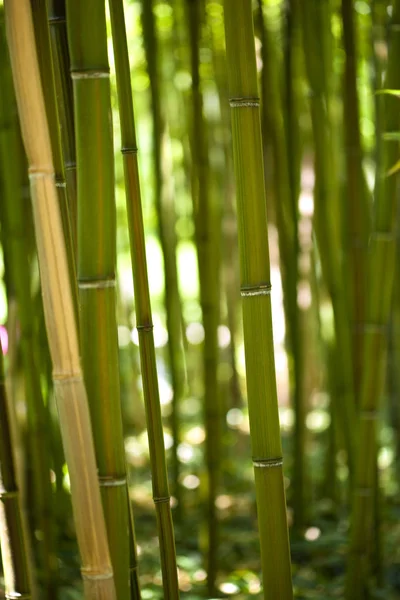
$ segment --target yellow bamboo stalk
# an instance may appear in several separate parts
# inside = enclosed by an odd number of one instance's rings
[[[5,0],[6,27],[22,134],[29,165],[29,173],[46,324],[53,367],[53,376],[65,454],[70,476],[73,508],[77,534],[82,563],[81,571],[87,600],[115,600],[115,589],[98,484],[92,433],[85,387],[83,382],[72,296],[68,273],[67,259],[57,196],[49,133],[37,57],[30,4],[29,0]]]

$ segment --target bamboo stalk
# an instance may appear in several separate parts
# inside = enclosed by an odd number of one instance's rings
[[[297,205],[296,188],[292,192],[290,184],[292,180],[288,161],[289,155],[282,109],[283,101],[280,89],[279,72],[279,59],[268,20],[264,18],[264,0],[258,0],[258,15],[260,23],[261,52],[263,61],[262,80],[262,109],[266,114],[266,119],[271,136],[274,162],[274,192],[279,240],[279,248],[284,296],[284,305],[291,367],[290,371],[291,393],[295,414],[295,424],[293,458],[294,462],[293,475],[293,501],[295,525],[300,529],[305,525],[305,466],[304,462],[305,446],[305,414],[304,399],[302,395],[302,364],[300,330],[300,314],[297,302],[298,262],[299,247],[297,237]]]
[[[4,374],[2,349],[0,344],[0,483],[0,542],[7,598],[19,598],[23,600],[31,600],[31,579],[27,557],[27,545],[25,540],[19,492],[14,461],[12,445],[11,425],[8,412]]]
[[[207,125],[203,113],[203,97],[200,78],[200,51],[202,12],[202,0],[187,0],[188,9],[192,86],[192,129],[191,142],[192,164],[192,197],[200,288],[200,301],[204,331],[203,360],[204,394],[204,411],[206,438],[205,451],[205,459],[207,471],[207,559],[206,563],[208,590],[210,596],[215,595],[218,568],[219,526],[215,501],[219,490],[221,475],[220,457],[221,453],[222,415],[221,395],[218,386],[217,370],[219,361],[217,332],[219,320],[219,249],[217,241],[219,237],[219,224],[210,187],[210,169],[208,155],[209,150],[206,132]]]
[[[80,307],[80,331],[82,360],[92,422],[98,471],[117,595],[118,600],[125,600],[129,595],[129,560],[130,554],[129,525],[130,521],[127,491],[127,483],[120,394],[116,310],[115,270],[116,266],[116,211],[114,193],[114,165],[105,5],[97,0],[72,0],[67,3],[67,26],[73,84],[75,113],[78,207],[78,246],[77,267]]]
[[[77,193],[75,136],[73,106],[73,91],[72,80],[70,76],[70,61],[67,34],[65,0],[48,0],[48,18],[50,32],[55,81],[57,96],[58,113],[61,133],[61,140],[65,173],[73,245],[76,255],[77,233]]]
[[[56,585],[58,574],[54,534],[54,510],[50,477],[49,442],[48,430],[46,426],[46,411],[41,389],[40,372],[35,353],[36,341],[33,328],[34,310],[31,292],[30,268],[26,235],[26,212],[21,189],[23,163],[20,148],[19,128],[12,85],[11,67],[7,59],[4,33],[2,28],[1,35],[3,48],[0,75],[1,86],[0,111],[3,127],[0,133],[0,159],[2,167],[2,231],[6,237],[4,247],[9,265],[9,275],[8,288],[12,287],[17,298],[19,323],[21,335],[21,351],[24,376],[28,423],[27,431],[29,460],[32,470],[32,500],[28,505],[33,528],[40,532],[41,540],[34,539],[41,584],[44,596],[51,597],[56,593]]]
[[[236,175],[240,255],[247,384],[251,437],[257,501],[264,589],[264,598],[285,600],[293,598],[285,497],[273,346],[271,303],[270,272],[260,118],[251,0],[225,0],[225,23],[230,101],[232,117],[233,149]]]
[[[87,399],[81,371],[73,303],[68,271],[68,266],[57,196],[50,140],[35,44],[31,10],[29,0],[6,0],[5,5],[7,33],[22,133],[29,164],[30,180],[46,322],[53,365],[53,374],[65,453],[69,471],[76,528],[81,556],[85,595],[88,600],[115,600],[115,591],[96,471],[96,466]]]
[[[126,33],[122,0],[109,0],[116,70],[119,107],[128,217],[136,312],[146,414],[153,489],[153,498],[156,510],[163,581],[164,597],[173,600],[179,597],[174,537],[166,463],[154,343],[152,319],[147,270],[143,221],[137,155],[137,148]]]
[[[166,184],[163,180],[163,139],[165,135],[165,125],[162,107],[159,81],[160,77],[160,54],[154,19],[152,0],[142,0],[142,12],[143,36],[147,66],[150,82],[151,99],[153,122],[153,145],[155,188],[155,198],[158,220],[158,229],[164,264],[164,279],[165,287],[164,298],[167,322],[169,362],[173,392],[171,421],[173,440],[173,452],[172,467],[174,486],[174,494],[178,503],[177,508],[181,514],[181,491],[179,482],[180,466],[177,450],[180,442],[179,407],[182,397],[185,378],[182,342],[182,315],[180,297],[178,285],[178,276],[176,258],[175,209],[172,198],[168,198],[169,193]]]
[[[310,103],[315,152],[315,169],[316,173],[314,223],[323,275],[330,295],[333,308],[337,354],[337,364],[341,366],[338,375],[340,382],[338,397],[338,416],[344,436],[350,475],[353,473],[355,412],[354,389],[352,362],[352,349],[346,293],[343,288],[342,238],[338,184],[338,174],[336,166],[336,154],[334,150],[334,134],[331,116],[331,84],[329,83],[330,65],[327,59],[330,53],[329,42],[331,34],[329,25],[330,21],[326,12],[331,13],[329,7],[323,6],[316,0],[302,4],[303,40],[307,77],[310,88]]]
[[[369,292],[366,304],[365,321],[363,325],[364,336],[363,351],[363,369],[360,388],[360,401],[358,443],[351,525],[350,544],[346,585],[346,599],[357,600],[365,598],[370,568],[368,562],[369,556],[365,551],[371,534],[373,510],[374,488],[376,476],[377,428],[381,398],[383,393],[386,364],[387,340],[387,329],[391,305],[395,267],[397,196],[398,174],[387,174],[398,160],[399,144],[389,140],[383,147],[380,168],[376,178],[373,226],[369,242],[368,273],[367,281]],[[385,89],[400,89],[400,79],[397,61],[400,50],[400,0],[395,0],[389,30],[389,51],[385,82]],[[397,98],[386,96],[384,102],[384,109],[382,113],[382,133],[398,132],[400,123]]]

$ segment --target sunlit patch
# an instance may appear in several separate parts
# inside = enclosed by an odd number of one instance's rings
[[[190,577],[188,573],[182,569],[178,568],[177,570],[178,572],[178,576],[179,586],[180,590],[185,592],[189,591],[192,587],[191,583],[190,582]]]
[[[131,340],[131,333],[128,327],[121,325],[122,326],[118,326],[118,344],[120,348],[124,348],[128,346]]]
[[[239,593],[240,589],[237,585],[231,582],[224,582],[218,587],[221,592],[229,595]]]
[[[379,470],[380,469],[385,469],[389,467],[392,463],[394,459],[394,456],[393,449],[386,447],[384,447],[379,450],[378,461]]]
[[[311,189],[314,187],[315,181],[315,176],[314,169],[307,166],[302,168],[301,173],[301,186],[302,188]]]
[[[185,399],[184,399],[181,404],[181,414],[187,416],[191,416],[196,415],[201,408],[201,404],[199,399],[195,397],[190,397]]]
[[[293,426],[295,421],[295,417],[293,409],[289,407],[279,407],[279,417],[280,421],[281,429],[287,431],[291,430]]]
[[[317,527],[311,527],[306,530],[304,536],[307,541],[313,541],[317,540],[320,536],[321,534],[321,530]]]
[[[154,344],[156,348],[160,348],[163,347],[167,344],[168,340],[168,334],[167,330],[163,327],[159,325],[154,327]]]
[[[192,428],[186,433],[185,438],[189,444],[195,444],[193,445],[201,444],[205,439],[205,433],[204,429],[200,426],[197,426]]]
[[[172,448],[173,444],[173,438],[169,433],[165,432],[164,433],[164,444],[166,449],[168,449]]]
[[[310,286],[309,281],[303,280],[299,282],[297,292],[297,299],[299,307],[303,310],[307,309],[311,306],[312,300],[312,295]]]
[[[225,325],[219,325],[218,328],[218,344],[220,348],[225,348],[229,346],[231,339],[231,334],[229,328]]]
[[[306,417],[306,427],[310,430],[314,432],[319,433],[325,431],[329,427],[331,419],[330,414],[326,411],[317,409],[310,412]]]
[[[299,207],[300,213],[304,216],[312,217],[314,210],[314,202],[312,193],[309,191],[302,191],[300,195],[299,202]]]
[[[186,335],[187,339],[191,344],[196,345],[202,343],[204,339],[204,329],[202,323],[190,323],[186,329]]]
[[[176,508],[178,506],[178,502],[176,497],[172,496],[170,498],[170,505],[172,509]]]
[[[349,470],[347,465],[339,465],[336,470],[337,477],[340,481],[344,482],[347,481],[349,474]]]
[[[227,495],[219,495],[215,500],[215,505],[218,509],[222,510],[226,510],[230,508],[232,506],[233,502],[231,497]]]
[[[174,83],[177,89],[181,91],[183,91],[187,90],[191,87],[192,79],[191,74],[187,71],[182,71],[182,70],[177,72],[174,78]]]
[[[136,326],[131,332],[131,339],[133,343],[137,346],[139,346],[139,337],[138,332],[136,328]]]
[[[243,411],[241,409],[237,408],[233,408],[228,411],[226,418],[227,422],[227,424],[232,428],[238,428],[242,423],[244,419]]]
[[[205,570],[203,569],[199,569],[194,572],[192,579],[197,582],[202,582],[206,580],[207,576],[207,574]]]
[[[254,575],[254,579],[251,579],[248,584],[248,590],[250,594],[258,594],[261,590],[261,583],[259,579],[255,576]]]
[[[193,449],[190,445],[183,443],[182,443],[178,445],[177,453],[180,461],[184,463],[188,463],[193,459],[194,453]]]
[[[159,386],[160,402],[162,406],[166,405],[171,403],[173,398],[173,389],[172,387],[166,379],[160,376],[159,381]]]
[[[3,325],[0,325],[0,337],[3,355],[6,355],[8,351],[8,333],[6,329]]]
[[[52,484],[55,484],[56,482],[56,475],[54,471],[54,470],[51,469],[50,472],[50,479]]]
[[[199,487],[200,483],[200,479],[195,475],[191,474],[185,476],[182,482],[183,486],[188,489],[193,490]]]

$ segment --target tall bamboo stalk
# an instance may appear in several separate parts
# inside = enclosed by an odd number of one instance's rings
[[[69,471],[76,527],[82,562],[82,572],[86,598],[92,600],[114,600],[116,596],[96,471],[96,466],[88,406],[79,358],[79,351],[67,259],[57,196],[50,140],[35,44],[31,10],[29,0],[6,0],[5,7],[7,34],[23,139],[29,163],[30,180],[46,322],[53,365],[53,374],[64,446]]]
[[[167,319],[169,363],[173,392],[171,421],[173,438],[173,455],[172,466],[174,485],[174,494],[178,502],[178,509],[181,510],[181,496],[179,480],[180,468],[177,450],[180,442],[179,419],[179,407],[182,397],[185,377],[182,341],[182,314],[178,283],[178,277],[176,257],[175,209],[172,198],[163,179],[163,144],[165,133],[165,125],[161,102],[160,79],[161,75],[160,64],[160,55],[154,19],[152,0],[142,0],[142,10],[143,38],[150,84],[152,114],[153,120],[153,145],[155,188],[155,199],[157,211],[159,237],[162,250],[164,265],[164,280],[165,286],[164,299]]]
[[[203,97],[200,78],[200,51],[202,12],[202,0],[187,0],[188,9],[192,86],[192,125],[191,142],[192,164],[192,191],[193,209],[200,287],[200,301],[204,331],[203,362],[204,392],[204,407],[206,438],[206,463],[208,484],[207,489],[207,573],[208,592],[211,596],[215,594],[216,579],[218,570],[218,521],[215,501],[220,483],[220,469],[222,408],[217,376],[218,362],[218,343],[217,332],[219,321],[219,245],[217,241],[219,237],[219,222],[210,187],[210,171],[208,155],[209,150],[206,133],[206,123],[203,113]]]
[[[365,285],[366,273],[366,258],[370,225],[370,209],[369,194],[363,170],[362,160],[363,156],[360,132],[359,104],[357,86],[357,62],[356,33],[354,23],[354,10],[353,1],[343,0],[341,5],[343,28],[343,38],[345,53],[345,69],[343,86],[345,143],[347,178],[347,233],[349,262],[350,266],[348,281],[350,289],[349,299],[352,328],[354,384],[356,400],[358,395],[362,369],[362,328],[358,325],[363,323],[364,318],[366,291]]]
[[[41,584],[43,588],[43,595],[50,598],[56,593],[57,567],[54,538],[54,515],[51,483],[50,478],[49,437],[47,427],[47,416],[41,389],[40,371],[35,352],[37,344],[34,333],[34,309],[31,291],[31,283],[28,245],[26,235],[26,224],[27,218],[24,199],[21,190],[23,162],[20,150],[20,138],[15,99],[12,86],[11,67],[7,59],[7,50],[5,44],[5,34],[2,27],[0,32],[3,49],[0,71],[0,79],[2,92],[0,96],[0,113],[3,126],[0,132],[0,156],[2,176],[2,222],[3,242],[8,262],[9,272],[8,287],[12,286],[18,303],[18,313],[21,336],[21,351],[24,376],[28,423],[27,433],[29,460],[32,470],[32,500],[28,506],[33,528],[40,532],[40,541],[35,540]]]
[[[61,133],[61,141],[64,164],[72,238],[75,252],[77,240],[77,198],[76,165],[75,136],[73,106],[73,88],[70,73],[70,61],[67,36],[65,0],[48,0],[48,16],[51,38],[51,42],[59,120]]]
[[[0,343],[0,542],[7,598],[20,598],[24,600],[31,600],[31,590],[29,566],[27,558],[27,547],[24,532],[19,493],[13,454],[10,418],[8,412],[2,350]]]
[[[291,392],[295,414],[295,422],[293,456],[294,463],[293,474],[293,502],[295,523],[297,528],[303,528],[305,520],[305,466],[304,462],[305,446],[305,412],[302,390],[303,386],[300,329],[300,313],[297,303],[298,259],[299,247],[297,237],[297,198],[291,188],[291,176],[285,126],[282,109],[283,103],[279,73],[280,64],[274,41],[270,23],[264,17],[264,0],[258,0],[258,13],[260,24],[260,37],[262,44],[263,69],[262,74],[262,109],[266,114],[266,119],[271,137],[274,162],[274,192],[279,240],[279,248],[284,296],[284,301],[290,362]]]
[[[114,193],[114,165],[105,5],[97,0],[69,0],[67,4],[67,26],[74,94],[76,141],[78,206],[78,245],[77,268],[80,306],[80,323],[81,347],[85,381],[88,394],[102,497],[117,595],[118,600],[125,600],[129,595],[129,511],[126,488],[127,484],[120,397],[116,309],[115,271],[116,265],[116,211]]]
[[[59,115],[56,98],[55,80],[47,13],[46,0],[31,0],[32,12],[40,71],[41,75],[52,149],[56,180],[57,191],[60,207],[67,253],[71,284],[77,311],[78,305],[76,282],[76,272],[73,237],[69,202],[61,144]]]
[[[333,308],[337,354],[337,364],[341,366],[338,375],[340,379],[340,389],[337,397],[339,405],[338,415],[344,435],[350,473],[353,473],[355,409],[352,362],[352,351],[346,292],[343,287],[342,254],[342,240],[338,180],[332,118],[330,73],[331,67],[328,59],[330,52],[330,7],[315,0],[302,4],[303,45],[304,49],[307,77],[310,89],[310,102],[315,151],[315,170],[316,174],[314,224],[323,274],[330,295]]]
[[[374,489],[376,474],[377,428],[380,403],[383,394],[386,366],[387,340],[387,329],[391,305],[395,267],[396,229],[398,173],[389,175],[389,171],[398,160],[399,144],[389,140],[382,148],[382,158],[379,171],[376,178],[373,224],[369,242],[368,269],[368,294],[365,312],[363,354],[363,369],[360,390],[360,402],[358,444],[352,512],[349,559],[346,586],[346,598],[353,600],[360,600],[367,597],[368,576],[370,571],[366,550],[371,533],[373,509]],[[395,0],[389,30],[389,53],[384,87],[388,89],[400,89],[400,75],[397,62],[400,51],[400,0]],[[398,132],[400,123],[397,99],[387,95],[384,101],[384,109],[382,113],[382,134]]]
[[[152,319],[147,270],[143,221],[137,155],[137,148],[127,43],[123,4],[121,0],[109,0],[116,70],[118,99],[121,125],[122,151],[123,156],[129,229],[137,324],[141,361],[144,398],[145,403],[152,477],[153,495],[156,510],[163,581],[164,597],[173,600],[179,598],[174,536],[166,462],[154,343]]]
[[[240,254],[247,384],[251,438],[256,489],[264,589],[264,598],[287,600],[293,598],[282,462],[282,457],[273,348],[270,273],[260,117],[251,0],[225,0],[225,23],[230,99],[232,116],[233,149],[236,175]]]

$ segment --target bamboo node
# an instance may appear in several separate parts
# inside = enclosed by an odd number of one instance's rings
[[[127,482],[127,481],[126,477],[119,478],[110,476],[100,476],[98,477],[99,485],[102,487],[112,487],[125,486]]]
[[[67,383],[66,384],[78,381],[82,381],[83,377],[82,378],[82,373],[77,373],[57,372],[53,371],[52,377],[54,382],[54,383],[61,384]]]
[[[47,168],[45,167],[30,167],[28,170],[29,178],[30,180],[35,179],[37,179],[49,177],[53,179],[54,179],[55,175],[54,174],[54,170],[52,166],[48,166]]]
[[[5,500],[14,499],[18,498],[18,490],[6,491],[5,489],[4,491],[0,491],[0,500]]]
[[[50,25],[66,24],[66,18],[64,15],[60,16],[58,15],[54,15],[56,16],[50,16],[48,19]]]
[[[234,97],[236,98],[231,98],[229,99],[229,103],[231,108],[252,107],[259,107],[260,105],[260,98],[256,97]]]
[[[90,279],[78,279],[78,285],[79,289],[95,289],[112,288],[116,286],[116,282],[115,277],[106,277],[108,278]]]
[[[71,70],[71,78],[79,80],[80,79],[98,79],[109,78],[110,74],[109,69],[89,69],[87,70]]]
[[[355,332],[364,333],[377,333],[386,334],[387,332],[387,325],[383,324],[375,323],[356,323],[353,325],[353,329]]]
[[[261,283],[256,285],[246,286],[242,286],[240,292],[242,297],[248,297],[264,295],[271,295],[272,287],[270,283]]]
[[[89,566],[89,568],[82,568],[81,571],[82,579],[86,580],[95,581],[108,580],[113,578],[113,572],[112,570],[108,570],[105,572],[99,573],[95,571],[92,571]]]
[[[153,497],[153,500],[155,504],[170,503],[170,496],[166,496],[168,497]]]
[[[70,162],[66,162],[64,166],[65,170],[65,171],[69,171],[76,170],[76,162],[72,162],[74,161]]]
[[[138,154],[138,148],[136,147],[122,147],[121,149],[121,153],[124,155],[131,154],[135,155]]]
[[[57,188],[66,188],[66,184],[65,180],[58,180],[56,177],[55,184]]]
[[[371,232],[370,237],[371,239],[375,239],[376,241],[387,242],[392,242],[396,240],[396,236],[395,232],[391,231],[373,231],[375,232]]]
[[[264,459],[253,459],[253,466],[257,468],[272,468],[279,467],[283,465],[283,458],[281,457],[276,457],[278,458]]]
[[[152,323],[148,323],[150,324],[137,325],[136,328],[138,332],[138,333],[143,332],[148,332],[153,330],[154,326]]]

